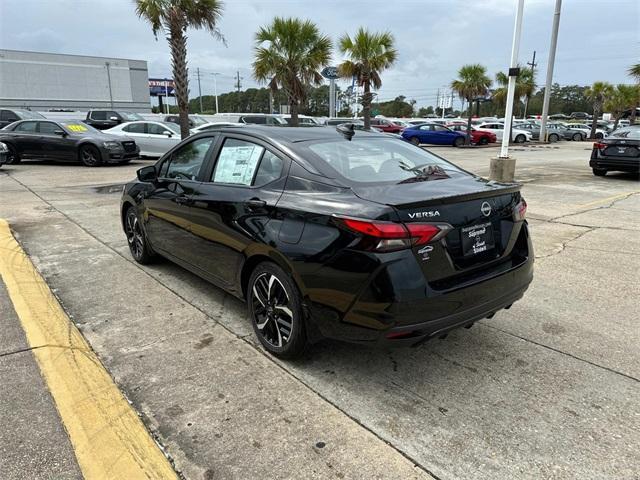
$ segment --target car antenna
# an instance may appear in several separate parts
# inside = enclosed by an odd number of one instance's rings
[[[344,138],[350,141],[355,134],[355,127],[353,123],[345,123],[337,126],[336,129]]]

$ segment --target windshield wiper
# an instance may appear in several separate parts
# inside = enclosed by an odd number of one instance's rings
[[[402,161],[399,162],[401,168],[406,171],[414,173],[415,177],[406,179],[399,182],[400,183],[409,183],[450,178],[450,177],[440,165],[431,164],[419,167],[411,167]]]

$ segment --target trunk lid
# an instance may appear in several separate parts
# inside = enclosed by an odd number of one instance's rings
[[[441,240],[412,248],[413,252],[428,281],[446,285],[442,281],[500,261],[509,257],[518,237],[522,223],[514,215],[521,198],[519,185],[493,182],[466,174],[454,174],[451,178],[394,185],[352,187],[356,195],[364,199],[393,207],[402,223],[423,223],[448,224],[451,228]]]

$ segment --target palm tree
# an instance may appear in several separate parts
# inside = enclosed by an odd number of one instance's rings
[[[397,58],[397,51],[394,47],[394,38],[390,32],[370,33],[361,26],[352,39],[347,33],[339,39],[339,46],[340,52],[349,58],[341,63],[338,68],[339,75],[346,78],[355,78],[359,86],[363,87],[364,93],[362,97],[363,115],[365,130],[370,130],[370,118],[372,98],[371,87],[377,90],[382,84],[380,76],[381,72],[391,66]]]
[[[321,35],[316,25],[308,20],[304,21],[296,18],[284,18],[276,17],[270,26],[260,28],[255,37],[255,59],[253,63],[253,74],[257,81],[268,84],[274,93],[281,88],[285,92],[290,106],[291,122],[293,126],[298,126],[298,113],[300,105],[306,99],[308,86],[321,84],[323,80],[319,70],[330,62],[332,45],[329,37]]]
[[[628,109],[636,106],[640,93],[640,87],[636,85],[628,85],[620,84],[613,88],[604,103],[604,108],[612,113],[614,120],[613,130],[617,128],[619,121],[622,116]]]
[[[602,111],[603,105],[606,100],[611,93],[613,87],[608,82],[595,82],[592,86],[586,89],[585,96],[593,102],[593,119],[589,138],[595,138],[597,123],[598,118]]]
[[[514,97],[519,106],[519,112],[522,113],[520,106],[520,102],[523,97],[529,99],[534,93],[536,86],[534,72],[529,68],[520,68],[519,73],[516,78]],[[500,105],[504,106],[506,103],[509,77],[503,72],[498,72],[496,75],[496,83],[501,86],[494,91],[494,98]]]
[[[631,66],[628,70],[628,74],[635,79],[637,83],[640,83],[640,63]]]
[[[458,73],[458,79],[451,82],[451,87],[461,98],[466,100],[468,105],[468,114],[467,133],[465,141],[466,146],[470,144],[471,133],[472,109],[473,100],[486,95],[491,85],[491,80],[486,74],[486,68],[479,64],[470,64],[462,67]]]
[[[188,76],[186,53],[187,38],[186,34],[187,28],[204,29],[208,31],[216,38],[225,41],[217,27],[222,14],[222,2],[218,0],[136,0],[136,12],[139,17],[147,20],[151,25],[153,33],[157,37],[160,32],[164,33],[169,44],[171,52],[174,84],[180,119],[180,127],[182,140],[189,135]]]

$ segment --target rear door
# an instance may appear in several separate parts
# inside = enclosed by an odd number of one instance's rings
[[[136,123],[131,123],[122,127],[122,132],[128,137],[135,141],[140,149],[140,154],[146,156],[153,156],[154,154],[149,145],[147,130],[148,122],[134,122]]]
[[[145,227],[149,239],[153,248],[170,255],[184,262],[194,254],[188,251],[193,247],[189,233],[190,225],[190,204],[194,193],[200,181],[201,170],[212,150],[215,140],[215,136],[196,139],[178,148],[159,165],[158,179],[153,190],[144,197]]]
[[[267,225],[275,212],[276,204],[282,193],[284,185],[284,172],[288,162],[285,157],[266,143],[246,136],[229,134],[221,138],[215,159],[205,174],[205,181],[197,185],[193,197],[191,222],[194,239],[193,257],[189,260],[230,290],[236,285],[239,272],[245,257],[245,250],[252,243],[263,243]]]
[[[37,130],[37,121],[23,121],[14,128],[14,143],[18,153],[21,157],[34,158],[44,157],[44,152],[40,144],[39,137]]]
[[[418,137],[421,143],[425,143],[434,144],[436,140],[435,136],[435,132],[434,125],[421,125],[418,130]]]

